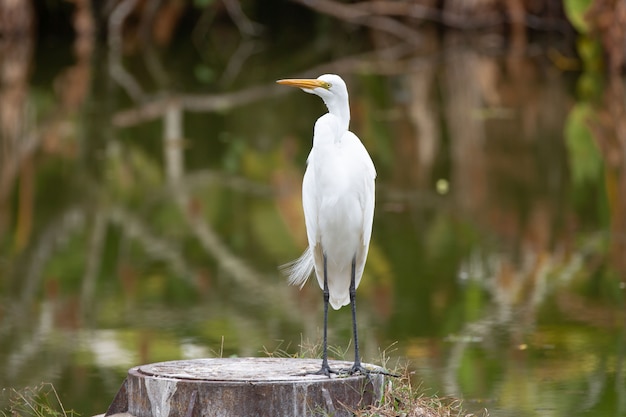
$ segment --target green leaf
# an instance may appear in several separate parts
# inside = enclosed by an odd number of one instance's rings
[[[602,157],[595,143],[591,132],[588,125],[589,121],[593,115],[592,107],[587,103],[578,103],[569,114],[565,126],[565,136],[573,182],[578,185],[588,182],[595,181],[602,175]]]
[[[590,27],[585,19],[585,15],[588,9],[592,2],[592,0],[564,0],[563,4],[565,13],[568,19],[579,33],[589,33]]]
[[[213,0],[194,0],[193,3],[194,7],[201,8],[205,8],[212,4],[215,1]]]
[[[208,84],[214,81],[216,77],[215,71],[211,68],[205,65],[198,65],[194,67],[194,74],[197,80],[203,83]]]

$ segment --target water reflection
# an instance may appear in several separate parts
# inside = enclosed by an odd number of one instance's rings
[[[222,88],[190,77],[189,69],[171,66],[157,54],[127,57],[113,39],[105,54],[95,43],[87,27],[73,48],[73,62],[52,73],[45,68],[46,52],[27,42],[2,44],[0,191],[0,297],[0,385],[17,387],[53,381],[67,406],[87,415],[104,411],[128,368],[138,363],[194,357],[228,355],[254,356],[276,351],[298,352],[301,343],[314,345],[320,336],[320,290],[311,283],[301,292],[287,287],[275,267],[298,255],[305,243],[299,188],[314,119],[322,110],[315,100],[274,87],[273,79],[293,75],[268,55],[232,51],[237,61],[224,68]],[[307,75],[339,71],[348,81],[352,92],[353,128],[364,140],[380,171],[378,204],[369,261],[359,293],[364,359],[374,361],[397,340],[393,356],[410,358],[417,379],[437,393],[465,398],[495,415],[575,415],[591,412],[618,416],[625,408],[623,279],[626,275],[626,193],[623,79],[611,78],[595,100],[573,93],[575,77],[559,72],[539,49],[533,56],[515,51],[503,56],[491,38],[468,40],[451,35],[442,39],[425,31],[421,48],[378,40],[380,50],[354,55],[307,70]],[[330,315],[331,342],[349,352],[350,320],[347,310]],[[267,79],[260,84],[246,70],[252,60],[265,61]],[[166,79],[188,79],[178,90],[166,89]],[[146,66],[149,80],[134,66],[136,58]]]

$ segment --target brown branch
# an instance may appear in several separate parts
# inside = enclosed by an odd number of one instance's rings
[[[363,10],[357,5],[348,5],[331,0],[291,0],[295,2],[303,5],[324,14],[335,17],[342,20],[361,25],[366,26],[389,33],[405,41],[412,43],[418,43],[421,38],[421,34],[408,26],[394,19],[384,16],[378,15],[374,15],[369,11]]]
[[[145,94],[139,84],[125,69],[122,63],[123,35],[122,30],[124,22],[132,12],[137,4],[138,0],[124,0],[116,5],[109,18],[108,25],[109,66],[109,72],[111,76],[118,84],[124,88],[128,95],[136,101],[141,101]]]
[[[368,26],[404,37],[405,30],[398,27],[399,25],[412,32],[411,36],[416,33],[410,27],[388,17],[403,17],[432,22],[444,25],[448,27],[463,30],[483,29],[518,21],[508,16],[501,16],[494,13],[487,16],[477,15],[472,15],[470,20],[467,15],[433,8],[411,2],[402,2],[391,0],[382,0],[364,1],[348,5],[330,0],[292,0],[320,12],[343,20]],[[560,19],[542,18],[525,12],[523,19],[525,26],[540,30],[552,30],[565,31],[568,27],[567,21]],[[383,18],[387,19],[381,27],[379,22],[371,23],[374,18],[378,19]]]
[[[366,1],[355,4],[353,7],[358,9],[370,15],[406,17],[420,20],[429,21],[460,29],[473,29],[482,28],[499,25],[505,23],[505,19],[493,15],[483,16],[474,15],[469,20],[467,15],[433,8],[410,2],[401,2],[385,0],[377,0],[373,1]]]
[[[222,0],[223,3],[228,13],[235,24],[238,28],[241,33],[248,36],[258,36],[264,30],[263,26],[249,19],[242,10],[240,2],[236,0]]]
[[[375,1],[371,1],[356,3],[353,7],[358,9],[368,14],[392,16],[403,16],[420,19],[440,21],[441,19],[442,11],[411,2],[403,2],[384,0],[377,0]]]
[[[225,111],[245,104],[290,92],[272,83],[253,87],[230,93],[204,94],[175,94],[168,97],[157,97],[152,101],[145,101],[138,106],[115,113],[112,118],[113,125],[122,128],[161,118],[171,106],[176,106],[186,111],[199,112]],[[347,73],[361,71],[375,72],[388,74],[402,72],[402,68],[398,59],[415,50],[414,45],[403,43],[391,47],[370,52],[347,57],[311,68],[300,74],[293,74],[293,76],[315,76],[327,72]],[[414,58],[412,65],[416,65]]]
[[[195,94],[183,94],[157,98],[153,101],[147,102],[139,106],[126,110],[122,110],[114,115],[112,121],[116,127],[126,127],[134,125],[159,118],[172,106],[178,106],[184,110],[196,112],[201,112],[224,111],[241,105],[272,96],[279,93],[278,89],[275,89],[273,85],[263,85],[231,93],[224,93],[199,95]]]

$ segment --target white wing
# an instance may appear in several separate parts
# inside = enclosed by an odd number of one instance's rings
[[[369,244],[371,239],[375,201],[375,185],[376,171],[372,160],[365,147],[355,134],[349,131],[343,137],[344,146],[348,147],[348,152],[354,156],[357,171],[362,173],[361,181],[363,181],[362,187],[361,204],[363,212],[363,233],[361,239],[362,248],[356,252],[356,285],[358,288],[362,275],[369,248]]]
[[[302,190],[302,201],[309,247],[314,247],[319,240],[318,237],[317,188],[314,172],[316,163],[314,151],[312,149],[307,160],[307,168],[303,179]]]
[[[302,188],[302,199],[305,218],[306,228],[309,245],[300,257],[280,267],[280,268],[287,276],[289,284],[298,286],[302,288],[313,271],[314,267],[314,258],[312,248],[316,247],[315,238],[317,231],[317,220],[315,204],[316,197],[314,194],[316,189],[315,185],[314,170],[314,156],[312,151],[307,160],[307,168],[304,176]]]
[[[320,200],[318,193],[324,191],[319,189],[316,180],[316,169],[318,164],[323,162],[316,159],[320,148],[334,142],[339,137],[339,122],[335,116],[328,113],[319,118],[314,126],[313,146],[307,160],[307,168],[303,179],[302,190],[302,200],[307,234],[309,246],[299,258],[289,264],[284,268],[288,275],[290,284],[303,286],[315,267],[318,272],[317,277],[321,287],[323,287],[322,273],[323,269],[323,251],[320,244],[318,211]]]
[[[329,284],[331,295],[331,305],[336,309],[349,302],[348,287],[350,280],[350,258],[356,256],[356,286],[360,284],[371,237],[375,198],[375,181],[376,173],[372,160],[360,140],[351,131],[340,133],[339,124],[333,115],[327,114],[316,121],[314,133],[314,145],[307,162],[307,168],[303,179],[302,198],[309,246],[299,258],[282,268],[288,275],[290,284],[303,286],[315,267],[318,284],[323,288],[323,250],[321,245],[322,239],[333,239],[332,233],[324,238],[320,234],[320,205],[341,197],[341,189],[356,198],[352,204],[346,199],[343,205],[359,204],[361,213],[355,217],[363,222],[358,226],[361,235],[355,237],[353,249],[349,248],[346,241],[334,241],[328,254],[336,262],[329,262]],[[315,175],[320,175],[320,183]],[[337,255],[341,251],[345,255]]]
[[[375,179],[377,174],[372,160],[366,149],[362,143],[354,133],[347,131],[344,137],[345,146],[349,147],[349,152],[353,154],[359,166],[358,169],[363,171],[364,191],[362,205],[364,213],[364,224],[363,241],[365,245],[368,245],[371,237],[373,216],[375,203]]]

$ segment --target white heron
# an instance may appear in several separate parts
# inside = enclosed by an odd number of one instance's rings
[[[346,371],[351,374],[369,372],[361,365],[357,333],[355,295],[362,276],[368,252],[371,235],[375,201],[375,167],[367,151],[357,136],[349,130],[350,112],[347,88],[342,78],[333,74],[326,74],[314,79],[289,79],[277,80],[279,84],[301,88],[305,92],[320,96],[329,110],[315,122],[312,149],[308,157],[302,188],[302,198],[309,246],[301,256],[286,266],[290,284],[302,287],[314,269],[319,284],[323,291],[324,307],[324,325],[322,367],[318,373],[326,375],[337,372],[329,367],[327,356],[327,337],[328,303],[336,310],[350,303],[352,311],[353,331],[355,354],[353,366]]]

